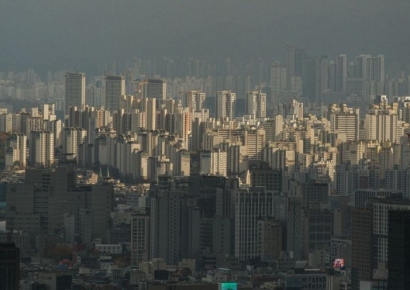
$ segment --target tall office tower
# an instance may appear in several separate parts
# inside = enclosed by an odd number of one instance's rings
[[[340,55],[340,56],[336,58],[336,91],[341,92],[345,92],[346,88],[347,68],[347,59],[346,55]]]
[[[283,124],[283,116],[281,115],[277,115],[272,119],[266,120],[263,124],[263,128],[265,129],[266,139],[266,143],[276,141],[278,141],[282,140]]]
[[[322,102],[322,97],[323,93],[327,88],[328,72],[327,68],[328,64],[328,56],[307,56],[305,62],[304,61],[302,81],[303,79],[303,95],[313,102],[320,103]]]
[[[243,132],[244,144],[248,149],[248,155],[249,161],[261,161],[262,159],[262,152],[263,148],[265,145],[265,130],[262,128],[260,128],[256,130],[246,130]]]
[[[217,119],[222,118],[229,118],[229,120],[233,120],[235,116],[236,112],[236,94],[231,92],[232,91],[218,91],[216,95],[216,117]]]
[[[396,190],[378,189],[358,189],[354,191],[353,200],[354,209],[355,208],[365,208],[368,201],[372,199],[378,199],[387,198],[393,196],[402,196],[402,192]]]
[[[190,200],[185,196],[183,192],[176,190],[169,191],[159,189],[162,193],[157,193],[151,198],[150,221],[150,232],[151,258],[161,258],[165,260],[168,265],[177,265],[180,260],[185,256],[198,257],[199,223],[199,210],[195,203],[190,203]]]
[[[278,260],[281,258],[282,248],[282,226],[280,222],[270,217],[266,217],[257,221],[257,239],[258,257],[260,257],[262,261],[274,260]]]
[[[83,233],[87,234],[91,237],[101,238],[104,244],[106,240],[106,231],[110,224],[110,214],[113,209],[113,189],[112,184],[92,185],[76,185],[76,175],[74,171],[65,167],[61,167],[51,170],[44,170],[36,169],[26,170],[26,174],[25,183],[19,184],[14,184],[8,188],[7,201],[7,230],[27,231],[36,234],[42,233],[49,234],[53,234],[55,230],[60,229],[64,224],[64,217],[65,213],[74,214],[76,223],[80,220],[79,209],[85,209],[83,225],[86,225],[86,217],[89,221],[89,229],[84,229]],[[9,194],[14,191],[18,194]]]
[[[160,100],[165,100],[167,96],[167,92],[166,81],[161,79],[148,79],[140,82],[141,97],[146,98],[154,98],[158,100],[158,105]]]
[[[268,191],[282,192],[282,170],[272,169],[267,162],[256,162],[250,164],[249,167],[250,182],[250,186],[254,187],[259,186],[265,186]]]
[[[87,134],[87,130],[81,128],[65,127],[62,133],[62,153],[67,155],[71,155],[73,159],[77,157],[78,149],[78,145],[79,145],[85,142]]]
[[[202,92],[196,91],[190,91],[186,93],[185,94],[185,101],[184,106],[187,107],[191,110],[196,111],[201,111],[204,107],[204,103],[206,98],[206,94]]]
[[[390,197],[382,199],[375,199],[368,202],[368,206],[373,208],[373,244],[372,248],[374,249],[372,265],[373,263],[373,272],[377,271],[384,274],[383,276],[387,277],[387,271],[386,269],[388,261],[388,251],[389,247],[388,243],[389,239],[388,235],[389,233],[389,211],[400,210],[410,211],[410,201],[407,200],[400,197]]]
[[[266,217],[274,217],[275,215],[273,203],[274,193],[270,191],[267,191],[265,187],[251,187],[249,188],[238,189],[235,205],[235,256],[241,261],[257,257],[258,255],[257,235],[258,219]]]
[[[386,189],[391,190],[396,190],[404,193],[405,198],[409,198],[410,190],[410,168],[405,169],[401,169],[399,166],[395,165],[393,168],[386,170],[385,175],[385,183]]]
[[[49,131],[34,131],[30,133],[29,152],[29,157],[28,162],[30,166],[38,168],[49,167],[54,164],[54,148],[55,150],[54,141],[54,134]]]
[[[375,75],[373,78],[378,82],[385,82],[385,66],[384,55],[378,55],[378,56],[373,58],[373,67],[372,71],[373,71]]]
[[[270,81],[271,93],[271,98],[270,103],[276,103],[281,92],[286,90],[287,88],[287,82],[286,84],[287,76],[287,71],[285,67],[280,67],[279,63],[273,63],[271,66],[271,77]]]
[[[329,105],[328,114],[328,118],[330,121],[332,131],[336,131],[341,134],[346,134],[346,140],[349,141],[359,140],[359,134],[360,116],[358,108],[348,108],[346,104],[343,104],[339,106],[337,104]]]
[[[200,174],[209,174],[223,176],[227,176],[227,152],[223,151],[220,149],[214,149],[210,150],[200,151]]]
[[[10,170],[16,165],[21,168],[25,167],[27,163],[27,138],[24,134],[14,133],[6,139],[5,150],[5,166],[6,170]]]
[[[85,73],[67,72],[65,76],[65,114],[69,114],[69,108],[74,107],[83,108],[85,105]]]
[[[394,210],[389,212],[388,241],[389,246],[388,249],[388,290],[397,290],[406,289],[407,285],[410,285],[410,211],[398,211]]]
[[[140,213],[132,214],[131,217],[131,265],[138,267],[140,262],[145,262],[150,260],[150,216],[149,209],[145,209],[145,211]]]
[[[330,250],[331,239],[332,233],[332,211],[328,209],[321,208],[321,203],[310,203],[308,208],[302,209],[302,228],[304,232],[303,237],[303,255],[305,258],[309,256],[309,253],[313,251],[318,249],[323,248]]]
[[[288,90],[294,90],[291,85],[292,83],[292,78],[296,78],[297,77],[301,78],[302,77],[303,65],[307,55],[305,50],[292,46],[288,45],[286,47],[286,65],[287,75],[286,82]]]
[[[360,281],[371,281],[373,277],[373,270],[372,259],[374,250],[373,249],[373,210],[370,208],[362,208],[358,209],[354,209],[352,213],[352,290],[360,290]]]
[[[295,260],[302,260],[303,239],[302,214],[303,201],[301,197],[289,197],[287,206],[288,210],[288,216],[286,220],[287,236],[287,249],[292,255]]]
[[[0,284],[2,289],[13,290],[17,290],[21,288],[19,286],[20,282],[20,248],[16,247],[15,243],[0,243]]]
[[[157,99],[153,98],[144,98],[143,101],[145,105],[146,119],[146,129],[149,130],[155,130],[156,128],[156,107]]]
[[[119,101],[120,97],[124,95],[125,93],[125,80],[124,76],[116,76],[108,75],[106,76],[105,77],[105,109],[109,111],[114,111],[118,110]]]
[[[259,91],[253,91],[251,92],[247,92],[245,98],[245,114],[253,116],[257,118],[266,118],[266,94]]]

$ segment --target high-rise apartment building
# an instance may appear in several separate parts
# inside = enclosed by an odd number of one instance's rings
[[[6,139],[5,152],[5,165],[6,169],[10,169],[17,165],[22,168],[26,167],[27,161],[27,137],[23,134],[15,133]]]
[[[55,160],[54,152],[55,148],[54,143],[54,134],[49,131],[33,131],[30,133],[29,152],[29,157],[28,162],[30,166],[38,168],[49,167],[54,164],[54,158]]]
[[[191,112],[191,110],[196,111],[200,111],[204,108],[204,104],[206,96],[206,94],[202,92],[198,91],[190,91],[186,93],[185,94],[185,101],[184,105],[190,109]]]
[[[359,109],[355,108],[348,108],[346,104],[336,105],[338,104],[334,104],[329,106],[328,113],[328,118],[330,122],[332,131],[335,131],[341,134],[345,134],[346,140],[353,141],[359,139],[359,132],[360,118]]]
[[[106,110],[113,111],[115,111],[119,109],[119,101],[121,96],[125,94],[125,80],[123,76],[116,76],[108,75],[106,76],[105,77],[105,106]]]
[[[377,140],[380,142],[384,142],[389,141],[393,143],[396,142],[397,144],[401,136],[397,136],[398,117],[396,112],[390,109],[371,109],[365,117],[365,121],[366,137],[367,140]]]
[[[289,91],[290,90],[294,90],[294,87],[292,87],[292,83],[296,83],[291,79],[293,78],[302,77],[303,68],[305,60],[307,56],[306,51],[300,48],[295,47],[287,44],[286,49],[286,68],[287,74],[286,83]]]
[[[287,88],[287,71],[285,67],[280,67],[279,63],[273,63],[271,66],[271,79],[270,83],[271,89],[271,98],[270,103],[275,103],[278,99],[279,96],[281,92],[285,91]]]
[[[77,156],[78,150],[78,146],[84,142],[85,142],[87,134],[87,131],[81,128],[65,127],[62,133],[62,153],[64,154],[68,154],[72,156],[72,158],[76,158]]]
[[[262,151],[265,145],[265,130],[262,128],[255,130],[245,130],[243,134],[244,134],[244,145],[247,146],[248,150],[248,155],[249,161],[261,161],[262,159]]]
[[[335,79],[336,77],[335,83],[336,87],[336,91],[341,92],[345,92],[346,90],[347,69],[347,56],[345,55],[340,55],[340,56],[336,58],[336,68]]]
[[[203,174],[211,174],[215,175],[226,176],[227,172],[227,152],[224,151],[220,149],[214,149],[210,150],[202,151],[200,153],[200,173]]]
[[[162,79],[148,79],[140,82],[141,97],[146,98],[154,98],[158,100],[158,101],[166,99],[167,93],[166,81]]]
[[[245,98],[245,113],[246,115],[250,115],[257,118],[265,118],[266,116],[266,94],[259,91],[253,91],[251,92],[247,92]]]
[[[233,120],[236,115],[236,94],[230,91],[218,91],[216,95],[216,118],[229,118],[229,120]]]
[[[266,143],[275,141],[279,141],[282,140],[283,124],[284,124],[282,115],[277,115],[272,118],[273,119],[266,120],[263,124],[263,126],[265,130],[266,138],[265,137]]]
[[[85,105],[85,74],[83,73],[71,72],[67,72],[65,76],[65,114],[69,114],[69,108],[74,106],[82,109]]]

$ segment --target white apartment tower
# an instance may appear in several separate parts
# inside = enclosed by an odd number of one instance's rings
[[[267,94],[256,91],[251,91],[253,92],[248,92],[246,93],[245,102],[245,113],[246,115],[250,115],[257,118],[265,118],[266,116],[266,95]]]
[[[24,134],[14,133],[6,140],[5,155],[5,166],[7,171],[12,168],[18,163],[19,166],[23,168],[26,166],[27,148],[27,138]]]
[[[65,76],[65,114],[69,114],[69,108],[74,106],[82,109],[85,105],[85,74],[76,72],[67,72]]]
[[[263,127],[265,130],[266,139],[265,137],[266,144],[267,143],[275,141],[279,141],[282,140],[283,126],[284,123],[282,115],[276,115],[273,119],[267,120],[263,123]]]
[[[33,131],[30,133],[29,154],[29,166],[40,168],[49,167],[54,164],[54,134],[49,131]]]
[[[359,109],[353,108],[348,108],[346,104],[342,104],[339,106],[334,104],[329,107],[328,112],[332,130],[342,134],[346,134],[346,140],[350,141],[359,140],[359,132],[360,118]]]
[[[78,149],[78,145],[82,144],[86,139],[87,133],[87,131],[81,128],[70,127],[66,127],[63,131],[62,136],[62,153],[64,154],[68,154],[72,155],[73,158],[77,157]]]
[[[227,152],[223,151],[219,149],[212,149],[214,150],[209,150],[201,151],[200,154],[200,174],[209,174],[222,176],[226,176],[227,174]]]
[[[185,107],[188,107],[190,110],[195,111],[200,111],[204,108],[204,104],[206,96],[206,94],[202,92],[196,91],[190,91],[185,94]]]
[[[105,78],[105,106],[106,110],[111,111],[115,111],[119,109],[119,103],[120,97],[124,95],[125,93],[125,80],[123,76],[119,76],[107,75]]]
[[[262,159],[262,151],[265,145],[265,130],[262,128],[255,130],[246,130],[244,133],[244,142],[246,147],[247,145],[248,153],[248,157],[250,161],[261,161]]]
[[[216,118],[229,118],[229,120],[233,120],[235,116],[236,108],[236,94],[231,92],[232,91],[218,91],[216,95]]]

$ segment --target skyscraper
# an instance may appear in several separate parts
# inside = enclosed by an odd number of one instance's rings
[[[123,76],[117,76],[107,75],[105,78],[105,106],[106,110],[113,111],[118,110],[119,106],[119,100],[121,96],[125,94],[125,80]]]
[[[216,95],[216,118],[228,118],[232,121],[235,116],[236,108],[236,94],[231,92],[232,91],[218,91]]]
[[[149,79],[142,81],[140,84],[141,93],[142,97],[147,98],[154,98],[158,100],[162,100],[166,99],[167,92],[166,89],[166,84],[165,80],[159,79]]]
[[[304,62],[306,58],[306,51],[302,49],[290,45],[286,45],[286,70],[287,74],[286,83],[289,91],[295,89],[291,87],[291,84],[295,82],[291,80],[293,79],[292,78],[302,77],[302,74]]]
[[[406,289],[406,286],[410,285],[410,211],[402,210],[404,211],[396,210],[389,211],[389,213],[388,254],[388,267],[389,271],[388,278],[388,290],[397,290]]]
[[[10,290],[19,290],[20,262],[20,249],[16,247],[15,243],[0,243],[0,288]]]
[[[340,55],[336,60],[336,91],[343,92],[345,92],[346,85],[347,71],[347,59],[346,55]]]
[[[270,82],[271,90],[271,98],[270,103],[274,103],[276,102],[278,97],[281,92],[286,90],[287,88],[287,71],[285,67],[280,67],[279,63],[273,63],[271,67],[271,84]]]
[[[242,261],[248,259],[258,257],[259,252],[257,241],[258,220],[265,217],[269,216],[273,217],[274,215],[273,199],[274,195],[272,191],[267,191],[265,187],[252,187],[238,190],[235,206],[235,256]]]
[[[82,109],[85,105],[85,74],[76,72],[67,72],[65,76],[65,114],[69,114],[69,108],[75,106]]]

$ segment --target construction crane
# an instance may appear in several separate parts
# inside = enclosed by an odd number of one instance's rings
[[[132,70],[130,68],[125,71],[125,80],[128,73],[129,79],[130,77],[130,82],[133,87],[134,91],[134,96],[138,94],[140,91],[138,85],[137,85],[133,76]]]

